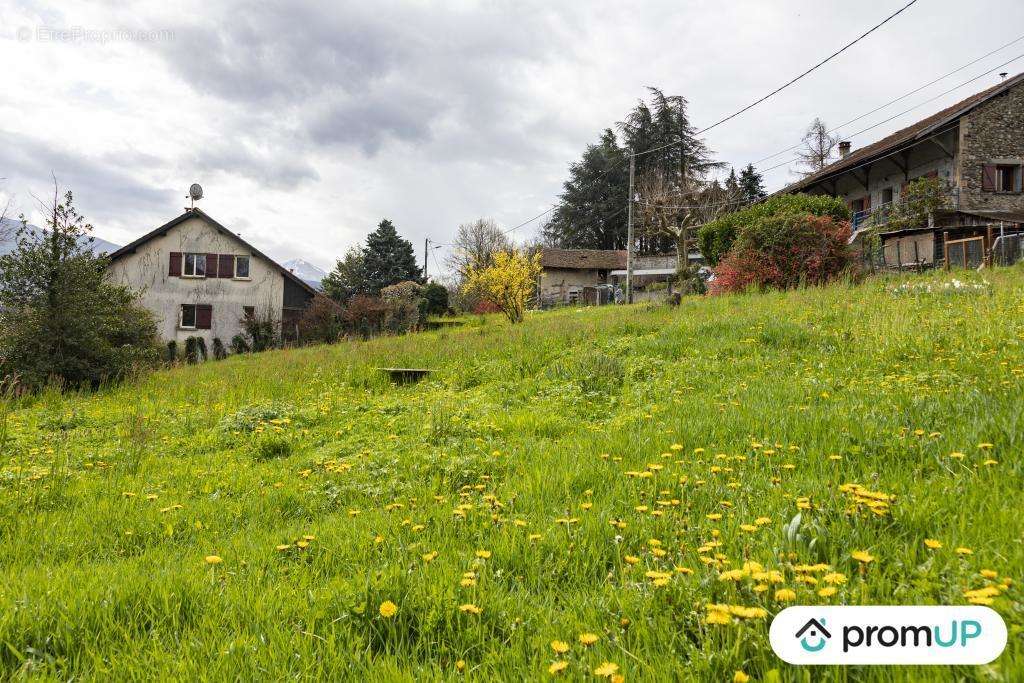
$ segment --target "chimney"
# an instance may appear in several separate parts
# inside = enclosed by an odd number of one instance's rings
[[[1001,80],[1005,80],[1008,75],[1008,72],[1001,72],[999,75],[1001,79]]]
[[[851,141],[839,141],[839,154],[840,158],[845,158],[850,153],[851,149]]]

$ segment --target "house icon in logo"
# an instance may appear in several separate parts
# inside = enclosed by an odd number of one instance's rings
[[[811,619],[796,633],[795,637],[800,639],[800,643],[803,649],[808,652],[817,652],[823,649],[831,635],[824,625],[825,619],[820,620],[816,619]],[[810,638],[811,642],[807,642]]]

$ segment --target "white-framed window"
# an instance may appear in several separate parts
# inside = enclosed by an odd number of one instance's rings
[[[234,279],[250,279],[250,261],[248,256],[234,256]]]
[[[183,256],[182,277],[206,277],[206,254],[186,253]]]
[[[182,304],[180,310],[180,314],[179,327],[183,329],[196,329],[196,305],[192,304]]]

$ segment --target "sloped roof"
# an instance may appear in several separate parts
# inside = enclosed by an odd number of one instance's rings
[[[624,268],[626,264],[626,250],[557,249],[545,248],[542,250],[541,263],[542,267],[553,268],[583,270],[594,269],[607,270]]]
[[[280,272],[286,278],[292,281],[310,294],[314,296],[319,292],[289,270],[276,262],[239,236],[198,208],[186,209],[184,213],[110,254],[107,258],[112,262],[124,256],[135,252],[138,247],[156,237],[165,235],[173,228],[190,218],[200,218],[223,234],[229,235],[250,250],[255,255],[263,259]]]
[[[1024,81],[1024,72],[994,86],[970,96],[959,102],[873,143],[852,151],[845,157],[831,164],[820,171],[787,186],[777,193],[782,194],[800,191],[824,179],[849,170],[876,157],[892,152],[904,145],[928,136],[944,126],[958,120],[974,108]]]

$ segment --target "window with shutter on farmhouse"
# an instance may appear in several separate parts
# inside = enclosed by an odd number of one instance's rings
[[[185,253],[183,260],[182,277],[206,277],[207,254]]]
[[[182,304],[180,308],[179,327],[183,329],[209,330],[212,326],[212,305],[206,304]]]
[[[1022,167],[1017,164],[985,164],[982,170],[982,190],[987,192],[1010,193],[1022,193]]]
[[[247,279],[250,277],[249,264],[249,256],[234,256],[234,277],[237,279]]]

